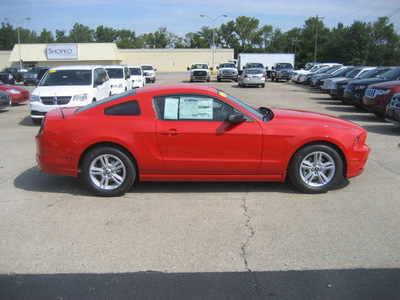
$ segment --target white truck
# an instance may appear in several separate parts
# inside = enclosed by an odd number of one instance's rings
[[[239,53],[238,56],[238,70],[240,74],[243,70],[243,67],[245,67],[247,63],[262,63],[267,72],[267,76],[270,77],[270,73],[273,66],[277,63],[290,63],[293,67],[295,64],[295,54],[291,53]]]

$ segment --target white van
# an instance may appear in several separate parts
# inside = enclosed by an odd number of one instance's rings
[[[100,66],[61,66],[59,67],[51,68],[43,77],[31,95],[30,102],[31,119],[36,124],[40,124],[45,114],[49,111],[55,108],[60,107],[84,106],[95,101],[99,101],[109,97],[111,94],[111,89],[109,77],[106,70]]]
[[[110,78],[111,86],[111,91],[112,95],[118,94],[132,89],[132,83],[130,71],[126,65],[107,65],[109,66],[104,66],[104,67],[107,71]]]
[[[144,87],[146,83],[146,79],[144,75],[144,73],[141,67],[142,66],[130,66],[128,67],[131,74],[132,86],[133,89],[136,88]]]

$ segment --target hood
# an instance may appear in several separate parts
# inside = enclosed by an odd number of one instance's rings
[[[287,109],[271,109],[274,113],[274,118],[271,122],[282,122],[286,124],[302,125],[309,126],[312,124],[312,126],[319,125],[328,127],[332,127],[346,129],[362,129],[360,126],[347,120],[336,117],[318,113],[312,112],[303,111]]]
[[[369,85],[382,82],[387,82],[388,80],[381,78],[370,78],[368,79],[360,79],[354,80],[351,82],[352,84],[363,85]]]
[[[384,88],[389,89],[396,88],[400,87],[400,81],[385,81],[387,82],[383,82],[375,84],[368,86],[371,88]]]
[[[35,88],[35,89],[32,93],[33,95],[44,96],[72,96],[77,94],[88,93],[88,90],[91,89],[91,86],[39,86]]]
[[[20,92],[27,92],[29,91],[25,89],[14,85],[4,84],[0,84],[0,90],[5,91],[11,89],[16,90]]]

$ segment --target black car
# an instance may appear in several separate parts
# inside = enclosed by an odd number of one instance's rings
[[[0,92],[0,109],[2,109],[6,107],[11,105],[11,98],[9,94],[5,92],[1,91]]]
[[[366,71],[357,77],[357,79],[349,78],[344,79],[336,82],[330,90],[329,93],[332,99],[341,100],[344,102],[344,91],[347,85],[348,84],[354,81],[359,79],[363,79],[374,78],[392,69],[393,68],[387,67],[383,68],[377,68],[367,71]]]
[[[347,67],[341,67],[335,71],[331,73],[328,73],[322,74],[317,78],[312,78],[311,82],[310,80],[310,85],[313,87],[321,88],[324,82],[324,79],[328,78],[337,77],[342,77],[346,75],[349,72],[355,68],[353,67],[345,66]]]
[[[388,81],[400,80],[400,67],[396,67],[386,72],[381,74],[374,78],[360,79],[352,81],[347,84],[343,95],[344,101],[348,103],[353,105],[358,108],[363,108],[364,106],[363,101],[363,97],[368,86],[372,84]]]
[[[394,95],[393,96],[390,103],[387,105],[386,109],[386,113],[385,117],[386,121],[399,125],[400,125],[400,93],[398,93]]]
[[[28,70],[24,70],[18,68],[11,67],[7,68],[4,68],[0,73],[0,81],[4,82],[3,83],[15,85],[18,82],[23,82],[23,73]]]
[[[23,79],[24,85],[28,85],[31,84],[36,85],[38,80],[37,79],[38,75],[41,70],[45,70],[46,71],[50,68],[46,67],[34,67],[30,69],[29,68],[28,72],[24,72],[23,75]],[[42,77],[43,75],[45,73],[42,73]]]

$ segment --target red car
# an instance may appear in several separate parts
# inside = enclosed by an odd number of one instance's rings
[[[379,83],[370,85],[365,92],[363,99],[363,103],[366,109],[371,112],[375,113],[376,115],[384,117],[385,116],[386,108],[393,96],[395,94],[400,92],[400,81],[389,81],[387,82]]]
[[[343,177],[349,178],[358,175],[363,171],[370,149],[365,143],[367,133],[363,128],[346,120],[321,114],[283,109],[254,108],[215,88],[189,84],[179,84],[147,87],[129,91],[82,107],[58,108],[47,113],[36,137],[37,149],[36,158],[43,172],[76,177],[80,177],[91,192],[101,196],[116,196],[125,194],[137,180],[146,181],[273,181],[284,182],[287,176],[300,191],[311,193],[323,193],[335,186]]]
[[[28,101],[30,99],[30,95],[29,91],[23,88],[13,85],[11,85],[0,83],[0,90],[1,90],[5,92],[11,96],[11,105],[16,105],[22,102]]]

